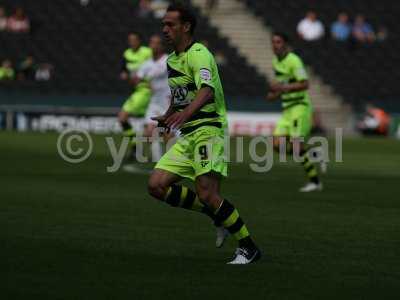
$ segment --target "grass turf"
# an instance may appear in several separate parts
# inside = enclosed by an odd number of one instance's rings
[[[231,165],[229,178],[223,184],[223,194],[236,205],[264,254],[263,259],[257,264],[246,266],[228,266],[224,264],[233,254],[235,243],[231,240],[221,249],[214,249],[214,229],[204,216],[178,209],[174,209],[151,199],[146,193],[146,176],[119,172],[111,174],[105,171],[112,164],[103,136],[94,137],[95,152],[86,162],[76,165],[65,163],[56,153],[56,134],[27,133],[23,134],[0,132],[0,267],[2,299],[163,299],[169,297],[176,299],[244,299],[396,299],[400,291],[400,199],[399,195],[400,171],[400,141],[373,139],[344,140],[344,163],[332,164],[324,179],[325,189],[323,193],[301,194],[296,191],[305,180],[301,167],[291,164],[276,164],[269,173],[257,174],[250,171],[247,163]]]

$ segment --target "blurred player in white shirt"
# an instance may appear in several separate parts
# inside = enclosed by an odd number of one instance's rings
[[[138,71],[135,79],[136,83],[140,81],[145,81],[150,84],[152,92],[152,96],[146,115],[145,136],[152,136],[153,131],[157,125],[157,122],[151,120],[151,117],[162,115],[166,112],[170,104],[171,94],[168,84],[167,58],[168,56],[165,52],[162,39],[159,35],[153,35],[150,39],[149,46],[152,50],[153,58],[143,63],[143,64]],[[153,159],[158,160],[162,154],[162,150],[160,140],[151,143],[152,155]]]

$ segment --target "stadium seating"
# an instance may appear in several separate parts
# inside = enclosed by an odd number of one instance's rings
[[[39,62],[49,62],[55,66],[55,76],[52,82],[44,83],[14,82],[2,85],[1,89],[14,90],[37,91],[51,93],[55,92],[87,94],[125,94],[129,93],[130,88],[118,79],[121,63],[121,54],[126,47],[126,37],[128,32],[132,30],[144,32],[146,39],[150,34],[160,32],[161,25],[160,21],[151,17],[144,19],[135,16],[135,9],[138,1],[126,0],[113,0],[91,1],[88,6],[81,6],[79,1],[46,0],[38,1],[21,0],[16,3],[23,6],[32,22],[32,33],[19,35],[8,33],[0,33],[0,59],[9,58],[16,61],[29,54],[34,56]],[[227,59],[227,64],[220,69],[224,84],[226,94],[238,96],[243,95],[250,97],[263,95],[266,89],[266,80],[238,54],[237,50],[230,46],[227,40],[221,37],[216,29],[211,27],[205,18],[200,18],[198,34],[198,40],[207,40],[212,51],[218,50],[223,52]],[[10,10],[15,5],[15,1],[7,0],[1,2]]]
[[[400,42],[398,38],[400,34],[400,28],[397,24],[400,13],[400,5],[398,1],[346,0],[331,1],[327,0],[273,0],[269,1],[243,0],[258,16],[264,18],[266,25],[271,27],[275,30],[284,31],[288,33],[292,39],[294,48],[317,73],[321,75],[325,82],[332,85],[337,93],[341,95],[357,109],[361,109],[368,100],[392,111],[400,112],[400,85],[398,84],[400,77],[398,70],[400,66]],[[339,12],[346,11],[353,17],[358,13],[363,13],[374,27],[382,25],[388,28],[389,35],[387,41],[368,45],[358,45],[354,43],[341,44],[331,40],[328,35],[323,41],[309,43],[300,41],[296,33],[296,27],[300,19],[304,17],[306,11],[311,9],[316,11],[320,19],[325,25],[328,34],[330,25],[335,20]]]

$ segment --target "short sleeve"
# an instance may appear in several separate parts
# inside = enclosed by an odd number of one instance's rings
[[[194,80],[197,88],[198,89],[205,85],[210,87],[214,89],[215,88],[214,83],[214,76],[217,76],[213,72],[214,68],[213,67],[213,58],[207,49],[203,48],[195,48],[191,52],[188,60],[189,66],[193,73]]]
[[[147,48],[146,57],[145,55],[146,60],[153,58],[152,57],[152,50],[149,48]]]
[[[296,57],[292,61],[291,67],[291,71],[294,77],[297,81],[301,81],[308,80],[308,76],[304,65],[300,58]]]

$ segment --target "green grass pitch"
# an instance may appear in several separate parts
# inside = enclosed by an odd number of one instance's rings
[[[228,266],[224,264],[233,255],[235,244],[231,239],[221,250],[214,247],[214,230],[208,219],[195,213],[173,208],[151,199],[146,193],[146,176],[119,172],[111,174],[105,171],[111,162],[103,136],[95,136],[95,153],[86,162],[76,165],[66,163],[57,155],[56,146],[57,134],[0,132],[0,299],[283,299],[398,299],[400,292],[400,141],[373,139],[353,139],[343,141],[343,163],[331,164],[328,173],[323,179],[326,188],[322,193],[301,194],[296,191],[304,182],[303,169],[293,164],[276,164],[269,173],[257,174],[250,171],[247,163],[230,165],[230,176],[223,184],[223,192],[238,208],[264,255],[259,263],[246,266]]]

